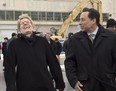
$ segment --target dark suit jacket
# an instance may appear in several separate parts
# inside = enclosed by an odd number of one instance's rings
[[[89,39],[87,33],[81,31],[78,33],[77,33],[71,38],[69,48],[65,62],[66,74],[69,81],[72,87],[75,87],[77,81],[86,81],[90,78],[92,78],[96,79],[100,82],[106,85],[106,84],[114,88],[115,89],[110,91],[116,91],[116,83],[111,83],[114,82],[114,77],[116,77],[116,34],[113,33],[113,32],[106,30],[101,26],[99,26],[99,29],[93,44],[93,46]]]

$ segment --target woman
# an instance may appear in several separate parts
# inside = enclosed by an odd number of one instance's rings
[[[37,37],[34,29],[34,25],[30,17],[26,15],[23,15],[19,17],[19,18],[17,26],[18,26],[18,30],[20,33],[19,38],[16,39],[11,42],[8,49],[8,54],[6,60],[5,74],[5,78],[7,89],[7,91],[56,91],[56,89],[59,89],[59,91],[63,91],[64,87],[65,87],[64,83],[60,66],[55,55],[50,46],[45,38],[38,36]],[[53,79],[55,82],[55,88],[54,86]],[[48,69],[48,65],[50,70],[50,72]]]

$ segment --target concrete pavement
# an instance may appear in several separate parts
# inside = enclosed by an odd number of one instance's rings
[[[5,91],[5,86],[4,77],[3,73],[4,75],[3,70],[2,64],[3,62],[1,59],[0,61],[0,91]]]

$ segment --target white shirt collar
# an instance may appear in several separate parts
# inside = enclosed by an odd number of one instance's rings
[[[96,35],[98,31],[98,25],[95,30],[96,31],[90,32],[92,33],[87,33],[88,35],[93,34],[95,35],[93,38],[94,39]]]
[[[92,34],[96,35],[98,31],[98,25],[96,29],[94,29],[96,30],[90,33],[88,33],[88,35]]]

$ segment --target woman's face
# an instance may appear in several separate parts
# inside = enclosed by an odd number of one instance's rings
[[[30,20],[26,18],[25,18],[21,20],[20,23],[20,32],[25,35],[31,35],[34,29],[34,28]]]

